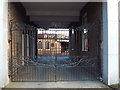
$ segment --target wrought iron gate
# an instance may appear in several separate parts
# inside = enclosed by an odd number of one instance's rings
[[[11,65],[10,63],[11,79],[13,81],[71,81],[92,80],[99,80],[100,78],[100,57],[99,59],[100,51],[100,46],[99,25],[98,23],[94,23],[82,26],[75,29],[69,28],[71,29],[52,29],[52,28],[47,30],[43,29],[38,29],[35,27],[22,23],[13,23],[11,29]]]

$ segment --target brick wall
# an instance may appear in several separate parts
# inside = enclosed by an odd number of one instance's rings
[[[87,22],[90,23],[96,23],[97,25],[97,26],[93,28],[95,28],[95,32],[94,29],[92,32],[92,30],[88,33],[89,47],[89,51],[90,53],[88,54],[96,55],[96,54],[100,56],[99,59],[100,57],[101,68],[101,73],[102,71],[103,54],[103,50],[102,46],[103,38],[103,34],[102,21],[103,23],[102,19],[103,21],[102,16],[102,3],[100,2],[93,2],[95,3],[91,2],[87,4],[86,5],[81,11],[80,14],[81,15],[80,18],[80,23],[82,26],[82,18],[85,13],[87,13]],[[99,44],[100,48],[98,48],[98,46]],[[99,51],[100,49],[100,53]],[[95,52],[96,51],[98,52]]]
[[[61,43],[59,41],[61,40],[57,39],[57,41],[59,42],[55,43],[55,39],[38,39],[38,43],[40,41],[42,41],[43,44],[42,49],[38,49],[38,55],[55,55],[57,52],[57,54],[61,54]],[[48,41],[49,43],[49,49],[46,49],[45,46],[45,42]],[[52,47],[51,45],[53,42],[54,46]],[[57,47],[56,48],[56,46],[57,46]]]
[[[101,64],[101,73],[102,71],[103,54],[103,50],[102,46],[103,36],[102,21],[102,3],[100,2],[90,2],[86,4],[80,12],[80,20],[79,22],[75,22],[71,23],[71,27],[72,25],[73,27],[74,28],[82,26],[82,18],[86,12],[87,14],[87,22],[88,24],[95,23],[95,25],[90,25],[89,28],[90,31],[88,31],[88,51],[83,52],[82,49],[82,42],[81,31],[77,30],[75,31],[74,44],[74,49],[75,49],[73,53],[75,52],[76,55],[88,55],[95,56],[99,56]],[[98,48],[99,47],[101,48]]]
[[[21,55],[22,53],[22,32],[19,27],[15,26],[16,23],[21,22],[27,22],[26,12],[24,8],[21,3],[16,2],[18,3],[13,3],[9,2],[8,5],[8,40],[10,40],[11,38],[11,22],[10,21],[14,22],[13,23],[13,29],[12,27],[13,31],[12,36],[12,40],[13,42],[11,43],[14,43],[12,46],[13,49],[12,50],[13,54],[12,52],[13,56]],[[11,67],[11,44],[9,41],[8,54],[9,64]],[[15,63],[18,63],[15,61],[13,61],[13,65]],[[9,68],[9,75],[10,73],[10,66]],[[19,60],[18,62],[19,63]]]

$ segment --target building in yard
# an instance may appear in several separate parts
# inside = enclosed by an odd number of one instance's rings
[[[38,47],[38,55],[56,55],[54,54],[63,55],[68,55],[69,53],[68,54],[69,47],[68,49],[69,43],[69,37],[65,35],[55,34],[48,34],[42,33],[44,34],[38,34],[38,45],[37,43]]]
[[[93,81],[108,85],[110,86],[115,85],[120,83],[119,81],[120,75],[119,73],[120,69],[119,57],[120,57],[119,53],[120,49],[119,40],[120,32],[119,28],[120,24],[120,0],[106,0],[101,1],[97,0],[97,2],[93,2],[93,0],[89,0],[89,2],[85,0],[81,0],[81,2],[77,0],[71,1],[73,0],[65,0],[65,3],[58,0],[56,0],[60,2],[53,2],[53,0],[42,2],[42,0],[37,1],[29,2],[29,0],[19,2],[15,0],[10,1],[2,0],[0,3],[1,8],[0,9],[0,43],[1,41],[0,48],[0,67],[1,65],[0,72],[0,88],[4,88],[8,83],[15,82],[41,82],[46,81],[50,82],[52,81],[56,82],[61,81],[71,81],[69,82],[76,81],[89,81],[92,83]]]

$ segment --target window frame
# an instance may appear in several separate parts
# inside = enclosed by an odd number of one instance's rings
[[[50,43],[49,41],[45,41],[45,49],[47,50],[51,50],[50,49]],[[48,42],[48,46],[49,48],[47,49],[46,46],[46,42]]]
[[[43,50],[43,42],[41,41],[39,41],[38,44],[41,42],[42,44],[42,48],[38,48],[38,50]]]
[[[87,24],[87,12],[85,13],[84,14],[82,18],[82,25],[84,25],[85,26],[81,33],[82,37],[82,51],[84,52],[85,50],[85,52],[89,51],[89,45],[88,41],[90,41],[88,39],[88,30],[86,26]],[[86,46],[85,41],[86,43],[85,39],[86,41],[86,37],[87,37],[87,49],[85,48]],[[86,36],[85,34],[85,31],[87,30],[86,34],[87,34]]]

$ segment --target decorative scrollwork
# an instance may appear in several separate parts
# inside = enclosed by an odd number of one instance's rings
[[[57,67],[69,67],[84,66],[92,66],[93,67],[97,65],[98,58],[96,57],[98,56],[71,56],[73,57],[68,57],[68,58],[61,61],[49,60],[45,61],[41,59],[40,59],[37,57],[14,57],[13,60],[16,61],[17,60],[16,66],[19,67],[23,66],[22,65],[22,62],[24,62],[24,65],[36,65],[49,67],[52,66],[50,67],[57,65]]]

